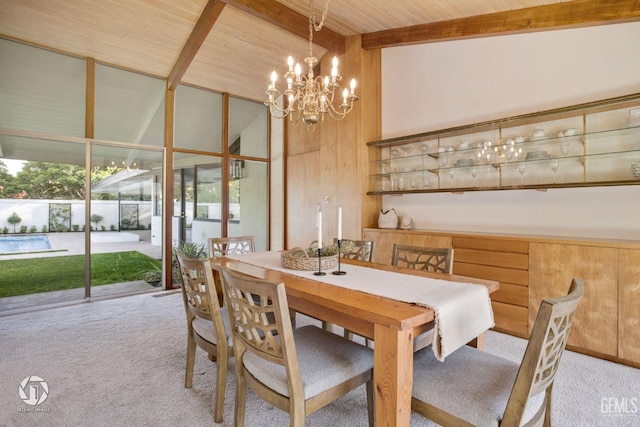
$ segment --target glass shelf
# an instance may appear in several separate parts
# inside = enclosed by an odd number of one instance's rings
[[[451,192],[527,188],[543,188],[640,184],[638,173],[640,158],[640,94],[632,95],[493,121],[372,142],[367,145],[375,148],[371,164],[369,194],[393,194],[447,191]]]

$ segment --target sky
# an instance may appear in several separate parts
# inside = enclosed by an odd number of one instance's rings
[[[17,173],[22,170],[23,165],[27,162],[25,161],[0,158],[0,162],[2,162],[7,166],[8,170],[8,171],[11,175],[16,176]]]

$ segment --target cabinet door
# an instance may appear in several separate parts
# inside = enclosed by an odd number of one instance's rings
[[[583,279],[585,284],[585,294],[576,312],[572,329],[567,344],[597,353],[613,356],[617,356],[618,298],[618,249],[572,245],[541,243],[530,243],[529,292],[529,332],[534,322],[542,299],[559,297],[566,294],[574,277]]]
[[[622,359],[640,363],[640,254],[640,250],[625,249],[621,249],[619,261],[620,275],[619,289],[620,293],[619,300],[618,356]]]

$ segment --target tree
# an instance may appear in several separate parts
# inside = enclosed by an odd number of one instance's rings
[[[95,223],[95,228],[97,231],[98,227],[98,223],[102,221],[104,219],[103,216],[95,214],[92,214],[90,218],[91,223]]]
[[[13,231],[15,234],[16,226],[16,225],[20,223],[22,221],[21,217],[18,216],[16,212],[13,212],[9,218],[7,220],[8,223],[12,225],[13,225]]]
[[[0,160],[0,199],[6,198],[11,196],[12,192],[12,184],[14,177],[9,173],[8,168],[5,163]]]
[[[41,162],[34,162],[30,161],[25,164],[22,171],[17,174],[14,181],[14,192],[19,193],[23,190],[27,191],[30,199],[77,200],[85,199],[85,168],[81,165]],[[111,167],[104,168],[96,167],[91,170],[91,182],[94,183],[117,172],[119,168]],[[105,199],[104,194],[101,198]]]

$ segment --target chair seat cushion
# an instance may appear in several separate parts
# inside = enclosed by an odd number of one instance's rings
[[[294,337],[300,371],[303,382],[305,400],[315,396],[343,382],[348,379],[359,375],[373,368],[373,350],[311,325],[294,329]],[[270,388],[283,395],[289,397],[289,392],[286,373],[283,366],[262,359],[247,351],[244,355],[244,366],[255,378]]]
[[[429,347],[414,354],[414,369],[413,398],[427,403],[476,426],[498,426],[503,416],[519,368],[519,364],[468,346],[463,346],[447,357],[444,362],[438,361]],[[544,392],[529,399],[523,420],[523,424],[532,418],[544,402]]]
[[[217,340],[212,320],[199,317],[195,317],[192,324],[194,332],[207,341],[217,346]],[[227,342],[230,347],[233,345],[232,337],[229,331],[230,331],[229,321],[226,307],[221,307],[221,314],[227,338]]]

